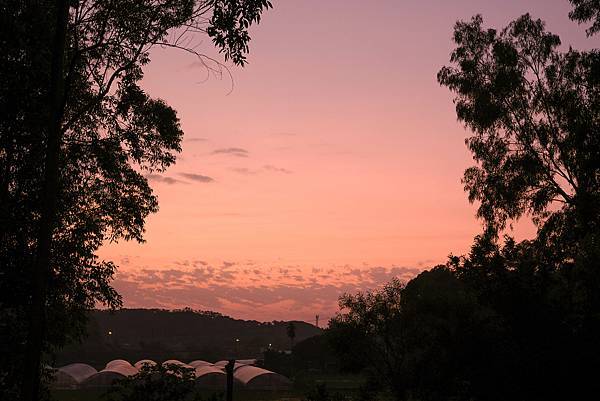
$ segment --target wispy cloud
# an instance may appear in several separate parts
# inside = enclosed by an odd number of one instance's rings
[[[149,174],[145,177],[151,182],[163,183],[168,185],[179,184],[185,184],[185,182],[180,180],[175,179],[171,177],[168,177],[157,174]]]
[[[193,137],[189,138],[185,138],[185,141],[190,142],[204,142],[208,140],[207,138],[197,137]]]
[[[294,173],[290,170],[272,165],[265,165],[260,169],[252,169],[244,167],[235,167],[230,169],[238,174],[245,175],[255,175],[266,171],[271,172],[287,174],[290,174]]]
[[[216,181],[211,177],[199,174],[191,173],[179,173],[179,175],[193,181],[201,183],[210,183]]]
[[[258,173],[258,171],[243,167],[235,167],[231,169],[231,170],[239,174],[246,175],[254,175]]]
[[[286,174],[292,174],[292,171],[287,169],[278,167],[271,165],[264,165],[263,168],[268,171],[281,173]]]
[[[217,149],[212,152],[212,154],[227,154],[239,157],[248,157],[249,153],[246,149],[235,147],[230,147],[228,148],[223,148]]]

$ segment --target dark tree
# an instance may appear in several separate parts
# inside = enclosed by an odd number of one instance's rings
[[[92,0],[75,2],[25,2],[10,0],[0,5],[1,37],[0,103],[3,113],[0,129],[0,242],[2,345],[8,351],[1,356],[0,379],[13,399],[18,399],[21,388],[25,399],[37,399],[41,356],[81,336],[85,313],[99,302],[111,307],[120,306],[120,297],[109,285],[116,266],[111,262],[97,259],[96,251],[103,242],[121,239],[143,241],[145,216],[157,210],[157,200],[144,176],[149,173],[162,171],[175,161],[182,135],[176,112],[161,100],[150,98],[139,85],[152,48],[162,46],[184,50],[203,61],[208,68],[223,68],[219,63],[196,51],[191,40],[208,34],[225,57],[240,65],[245,64],[249,41],[248,26],[259,21],[261,12],[271,6],[267,0],[212,1],[177,0],[143,1]]]
[[[404,286],[399,280],[393,280],[378,291],[343,295],[339,302],[340,312],[330,320],[328,334],[332,347],[340,359],[342,369],[355,373],[365,371],[371,381],[378,388],[390,390],[396,400],[403,400],[407,393],[407,386],[406,379],[402,374],[402,366],[404,362],[405,354],[404,336],[401,315],[401,294]]]
[[[291,348],[289,349],[293,349],[294,345],[294,340],[296,336],[296,328],[294,323],[293,322],[289,322],[286,329],[287,335],[290,340]]]
[[[490,233],[496,234],[509,222],[529,214],[539,226],[541,239],[559,241],[566,257],[572,257],[577,244],[600,228],[600,53],[596,50],[583,52],[570,49],[565,52],[559,52],[560,38],[546,31],[543,22],[524,15],[499,32],[483,28],[481,16],[476,16],[469,22],[457,22],[454,32],[454,40],[457,46],[451,57],[452,65],[442,68],[438,75],[439,82],[454,92],[457,116],[474,134],[465,141],[478,165],[466,170],[463,181],[471,202],[479,201],[478,216],[484,220]]]
[[[490,350],[501,350],[495,364],[485,360],[473,360],[470,366],[471,373],[488,372],[499,379],[489,387],[498,393],[504,394],[506,399],[553,400],[586,398],[586,394],[600,391],[600,387],[589,368],[600,363],[600,350],[595,339],[600,335],[599,302],[598,289],[600,285],[599,265],[600,250],[597,246],[578,256],[576,263],[548,264],[548,250],[535,241],[523,241],[519,243],[507,237],[501,245],[483,236],[477,238],[469,254],[462,257],[451,257],[447,266],[476,297],[481,305],[494,311],[501,336],[491,336],[486,331],[473,338],[479,343],[487,343],[486,358],[490,358]],[[476,375],[470,378],[475,382],[480,380]]]
[[[107,401],[145,401],[149,400],[158,401],[202,401],[195,381],[194,369],[184,367],[177,364],[160,364],[154,365],[148,364],[144,364],[138,373],[125,379],[121,380],[111,387],[106,396]]]
[[[402,292],[401,311],[403,326],[403,342],[406,349],[402,371],[411,397],[425,401],[453,399],[460,400],[480,399],[489,400],[507,400],[513,394],[508,391],[512,383],[510,374],[512,366],[506,364],[506,355],[512,351],[504,338],[505,331],[497,313],[491,308],[482,304],[473,290],[458,278],[452,270],[444,266],[439,266],[424,272],[408,282]]]
[[[550,400],[571,398],[576,399],[599,390],[589,368],[600,363],[600,350],[594,339],[600,335],[600,263],[600,52],[596,49],[586,51],[560,50],[560,38],[546,31],[543,22],[524,15],[501,31],[484,28],[481,17],[477,16],[468,22],[457,22],[454,32],[455,49],[451,56],[451,66],[442,68],[437,80],[454,92],[457,116],[473,132],[466,142],[478,165],[466,170],[463,180],[471,202],[479,202],[478,216],[484,220],[487,230],[476,239],[469,256],[451,257],[448,266],[484,308],[493,310],[503,334],[504,352],[494,373],[509,373],[499,384],[506,399]],[[501,242],[499,235],[506,225],[524,216],[532,217],[539,229],[535,239],[518,243],[506,235]],[[570,17],[580,22],[594,21],[588,35],[597,32],[598,1],[571,1],[575,7]],[[477,374],[491,367],[472,360],[468,377],[471,383],[481,382]],[[485,333],[474,337],[479,342],[488,341],[496,348],[499,341]],[[491,395],[477,391],[471,394],[486,400]]]
[[[367,385],[372,393],[389,391],[395,400],[417,399],[422,400],[467,399],[474,396],[500,400],[505,399],[506,393],[502,391],[502,385],[508,383],[502,372],[504,367],[499,357],[506,349],[501,340],[501,330],[496,321],[496,314],[489,308],[481,306],[474,292],[456,277],[453,271],[443,266],[439,266],[429,271],[425,271],[405,285],[395,279],[378,291],[346,295],[340,301],[341,311],[331,321],[327,335],[341,360],[343,369],[353,372],[362,372],[368,376]],[[487,341],[494,342],[496,349],[491,351],[486,344],[480,341],[483,337]],[[471,368],[487,367],[476,371]]]

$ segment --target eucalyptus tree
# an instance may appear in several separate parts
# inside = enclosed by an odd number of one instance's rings
[[[245,65],[250,39],[248,28],[259,21],[262,12],[272,6],[267,0],[93,0],[44,2],[9,0],[0,6],[1,34],[0,104],[4,117],[0,123],[0,273],[3,352],[0,380],[15,399],[38,399],[41,356],[81,335],[85,312],[99,303],[112,307],[120,306],[120,297],[110,285],[116,266],[97,257],[96,252],[102,243],[121,239],[143,241],[145,217],[157,210],[158,203],[145,177],[149,173],[163,171],[174,162],[183,134],[176,112],[163,101],[149,96],[140,85],[153,48],[160,46],[186,51],[216,72],[223,72],[224,64],[198,51],[195,45],[203,36],[210,37],[225,59],[241,66]]]
[[[565,258],[573,257],[573,251],[585,238],[598,233],[600,225],[600,53],[597,49],[582,52],[571,48],[561,52],[559,37],[546,31],[543,21],[531,18],[527,13],[499,32],[482,26],[482,19],[480,15],[467,22],[457,22],[454,31],[455,49],[451,56],[452,65],[442,68],[438,74],[439,83],[454,91],[457,117],[473,132],[465,141],[478,165],[466,169],[463,180],[470,201],[479,203],[477,215],[484,220],[489,232],[495,234],[506,227],[507,223],[528,214],[539,227],[540,241],[559,242]]]
[[[574,398],[598,390],[588,368],[600,362],[600,351],[595,340],[600,334],[600,123],[600,51],[594,48],[585,51],[561,47],[560,37],[547,31],[543,22],[525,14],[500,31],[484,27],[481,15],[455,24],[453,39],[456,46],[450,57],[451,65],[441,68],[437,77],[440,84],[449,88],[455,95],[456,115],[470,131],[466,143],[477,165],[465,170],[463,182],[470,201],[478,204],[477,216],[485,222],[485,233],[476,238],[470,254],[459,258],[451,257],[448,265],[476,296],[481,304],[495,312],[506,333],[505,338],[513,351],[505,353],[506,368],[497,372],[515,372],[507,389],[514,399],[555,399]],[[587,32],[590,37],[598,31],[600,2],[593,0],[571,0],[574,8],[569,17],[581,23],[592,22]],[[507,235],[499,242],[500,234],[509,224],[523,217],[531,217],[538,229],[535,239],[518,243]],[[481,371],[482,364],[471,371]]]

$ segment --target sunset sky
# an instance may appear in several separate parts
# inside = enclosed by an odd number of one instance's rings
[[[100,256],[114,260],[120,267],[114,286],[123,294],[125,307],[193,308],[218,311],[238,318],[268,321],[298,319],[312,321],[318,312],[322,322],[335,313],[337,297],[342,293],[374,288],[395,276],[408,280],[420,271],[444,261],[449,253],[465,254],[481,226],[474,216],[476,206],[469,204],[460,182],[463,170],[473,163],[464,144],[466,133],[456,118],[450,92],[436,83],[436,73],[448,60],[452,48],[451,35],[454,22],[481,12],[487,25],[499,28],[526,12],[545,20],[549,30],[560,35],[564,46],[589,47],[593,39],[586,39],[584,31],[568,19],[568,0],[384,0],[364,1],[334,0],[273,0],[274,6],[253,31],[248,67],[231,69],[233,80],[210,75],[191,55],[171,50],[154,50],[143,84],[150,94],[165,100],[178,111],[185,134],[182,152],[176,165],[160,176],[150,176],[151,184],[159,198],[160,212],[148,218],[146,244],[127,243],[107,244]],[[526,221],[515,228],[518,239],[531,236],[534,230]],[[208,39],[200,38],[208,55],[217,57]]]

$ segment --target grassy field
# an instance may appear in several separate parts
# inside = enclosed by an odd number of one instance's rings
[[[234,392],[234,401],[301,401],[303,396],[292,391],[288,392],[241,391]],[[57,401],[103,401],[107,400],[104,396],[106,390],[92,389],[80,389],[76,390],[56,390],[52,391],[53,399]],[[213,394],[209,392],[201,394],[207,398]]]
[[[249,391],[241,389],[234,389],[234,401],[299,401],[303,400],[308,392],[317,385],[321,384],[325,384],[331,393],[339,392],[345,394],[350,394],[355,392],[363,381],[363,377],[348,375],[333,375],[323,376],[301,375],[294,380],[294,385],[292,389],[288,391]],[[53,399],[57,401],[105,401],[105,389],[79,389],[75,390],[52,390]],[[204,398],[208,398],[214,393],[209,391],[205,391],[200,393]]]

